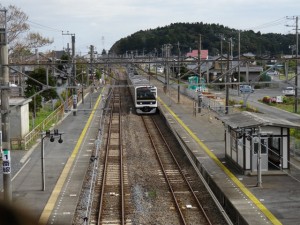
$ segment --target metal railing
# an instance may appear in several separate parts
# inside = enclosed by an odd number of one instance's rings
[[[52,126],[58,122],[64,117],[65,109],[65,104],[61,104],[58,108],[49,115],[43,122],[38,125],[32,130],[23,138],[21,146],[17,146],[20,148],[24,150],[28,150],[33,144],[35,144],[37,139],[41,137],[40,136],[41,132],[52,127]],[[68,100],[68,108],[72,106],[72,98],[71,96]],[[13,145],[12,148],[14,148]]]
[[[35,144],[37,140],[40,136],[41,132],[47,129],[49,129],[54,125],[58,123],[64,116],[65,110],[71,108],[73,105],[73,101],[72,96],[68,98],[67,105],[65,102],[63,103],[45,119],[42,123],[38,125],[26,135],[21,140],[11,139],[11,145],[12,149],[18,149],[27,150]],[[78,102],[81,101],[83,96],[87,93],[91,91],[91,87],[90,86],[87,88],[83,89],[83,94],[79,92],[78,95]]]

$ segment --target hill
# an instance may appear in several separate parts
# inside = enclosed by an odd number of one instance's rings
[[[197,49],[199,36],[200,33],[202,37],[202,49],[206,49],[209,51],[209,55],[215,55],[220,54],[221,44],[221,36],[224,36],[222,48],[224,54],[227,53],[228,46],[227,42],[231,37],[233,40],[233,54],[237,56],[238,50],[238,36],[239,30],[234,29],[217,24],[205,24],[201,22],[199,23],[174,23],[164,27],[159,27],[155,29],[141,30],[127,37],[123,38],[118,41],[111,47],[110,52],[120,55],[131,52],[132,51],[141,54],[146,54],[150,53],[155,54],[161,54],[161,49],[164,44],[172,44],[172,54],[178,54],[178,42],[181,54],[184,54],[188,52],[192,49]],[[291,50],[289,46],[294,45],[296,40],[295,35],[291,34],[286,35],[273,33],[264,34],[250,30],[245,30],[240,32],[241,48],[241,53],[251,52],[260,56],[277,56],[281,54],[291,54]]]

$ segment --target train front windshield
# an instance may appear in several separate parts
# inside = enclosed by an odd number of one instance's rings
[[[141,88],[137,88],[136,93],[137,91],[137,100],[154,100],[156,99],[155,92],[152,91],[150,87],[149,88],[147,87],[143,87]]]

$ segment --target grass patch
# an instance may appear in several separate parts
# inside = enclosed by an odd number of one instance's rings
[[[273,104],[271,105],[277,108],[281,109],[285,111],[292,112],[293,114],[294,110],[294,105],[288,104]],[[299,112],[298,113],[299,115]]]
[[[152,199],[156,198],[157,194],[155,190],[152,190],[148,192],[148,197]]]
[[[230,100],[229,102],[229,106],[241,105],[240,106],[242,107],[235,107],[234,109],[238,111],[245,111],[254,112],[258,113],[259,111],[255,108],[248,104],[246,104],[246,107],[243,107],[243,102],[244,104],[243,100],[242,100],[238,102],[237,102],[234,100]]]
[[[288,75],[287,79],[291,79],[295,77],[295,73],[293,73],[289,72]],[[286,76],[283,74],[281,74],[278,76],[280,80],[286,80]]]
[[[295,105],[295,101],[294,97],[290,97],[284,96],[283,98],[283,102],[281,103],[277,103],[273,101],[269,101],[270,97],[268,95],[261,100],[258,101],[260,102],[270,106],[275,107],[279,109],[281,109],[288,112],[294,113]],[[300,114],[300,112],[297,112],[297,114]],[[265,99],[267,100],[264,100]]]
[[[29,127],[30,125],[30,130],[35,129],[33,128],[37,126],[41,123],[53,112],[53,110],[49,108],[48,109],[46,108],[42,108],[38,113],[37,111],[36,117],[34,121],[34,126],[33,123],[33,118],[32,113],[30,117],[30,122]]]

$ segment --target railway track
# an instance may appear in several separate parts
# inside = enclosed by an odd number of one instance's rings
[[[204,209],[202,205],[199,201],[188,179],[185,175],[184,171],[182,170],[166,140],[152,116],[142,116],[142,119],[149,136],[152,145],[155,152],[161,168],[162,173],[169,188],[173,200],[177,218],[178,218],[180,224],[212,224]]]
[[[93,210],[90,217],[90,224],[129,224],[126,221],[125,194],[125,174],[123,162],[123,151],[121,109],[121,96],[119,87],[112,90],[109,108],[110,112],[108,121],[106,142],[104,152],[101,154],[104,154],[103,161],[100,167],[97,181],[95,185],[94,193],[99,193],[93,197]]]
[[[101,224],[196,224],[224,224],[212,202],[208,193],[189,163],[186,159],[179,145],[160,115],[139,116],[131,113],[130,95],[128,89],[115,87],[108,92],[106,99],[104,122],[101,131],[101,146],[99,143],[99,157],[93,158],[97,153],[93,153],[91,158],[96,165],[87,172],[85,183],[91,179],[90,185],[83,185],[88,188],[91,197],[87,198],[86,192],[82,192],[80,203],[77,208],[78,212],[74,224],[94,225]],[[205,202],[204,210],[198,199]],[[80,213],[86,208],[84,216]],[[90,207],[85,207],[90,200]],[[174,155],[179,158],[176,163]],[[166,138],[162,137],[162,133],[166,134]],[[169,151],[172,147],[173,153]],[[81,222],[84,217],[84,223]]]

